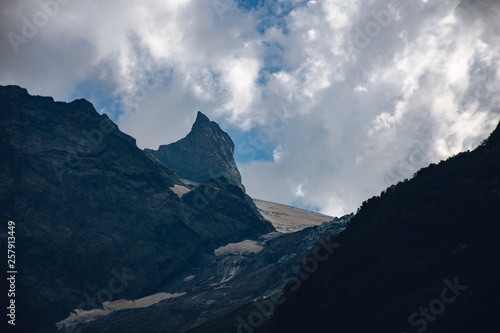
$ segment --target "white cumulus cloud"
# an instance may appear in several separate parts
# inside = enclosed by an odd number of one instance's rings
[[[360,203],[395,182],[409,177],[421,167],[478,145],[496,125],[500,117],[500,22],[500,4],[493,0],[402,1],[394,0],[349,1],[345,0],[305,1],[267,1],[250,10],[230,0],[205,1],[113,0],[102,2],[55,0],[5,0],[0,4],[0,84],[16,84],[26,87],[32,94],[49,95],[65,101],[83,97],[91,100],[99,111],[109,113],[123,130],[136,138],[139,146],[153,148],[179,139],[188,132],[199,109],[226,129],[240,134],[235,147],[254,157],[267,148],[270,159],[238,162],[249,195],[259,198],[314,208],[336,216],[356,210]]]

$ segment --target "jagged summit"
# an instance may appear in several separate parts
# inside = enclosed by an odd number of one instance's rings
[[[196,136],[196,134],[206,136],[211,134],[212,138],[223,141],[227,141],[229,147],[220,147],[223,148],[228,148],[234,152],[234,144],[230,138],[219,126],[216,122],[212,121],[204,114],[198,110],[196,119],[192,126],[190,133],[186,136]],[[167,145],[160,145],[163,146],[169,146]]]
[[[241,182],[241,177],[233,157],[234,151],[234,144],[228,134],[221,129],[217,123],[212,121],[205,115],[202,112],[198,111],[196,120],[193,125],[191,130],[186,137],[176,142],[166,145],[161,145],[158,150],[145,150],[153,155],[168,168],[177,173],[180,177],[197,182],[202,182],[212,178],[223,177],[227,178],[231,184],[238,186],[244,190],[244,188]]]
[[[197,112],[197,117],[195,121],[194,125],[199,124],[206,123],[210,124],[211,122],[209,118],[204,114],[200,111]]]

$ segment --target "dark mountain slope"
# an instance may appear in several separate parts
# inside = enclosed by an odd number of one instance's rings
[[[440,163],[421,170],[409,181],[402,182],[364,203],[345,231],[333,240],[342,245],[335,254],[319,266],[318,270],[295,291],[289,286],[286,291],[287,301],[279,307],[264,332],[276,332],[475,332],[497,330],[496,317],[499,311],[500,247],[500,130],[498,126],[488,141],[473,151],[460,154]],[[467,287],[456,287],[454,294],[449,283]]]
[[[214,247],[225,245],[229,243],[237,237],[241,239],[255,239],[261,234],[276,231],[271,223],[256,214],[250,205],[253,201],[248,202],[248,198],[240,187],[230,184],[226,178],[220,177],[221,178],[211,179],[201,184],[193,190],[183,196],[181,201],[193,208],[184,210],[186,217],[185,221],[191,221],[193,217],[199,219],[203,219],[203,223],[191,223],[187,222],[191,228],[208,240],[213,240]],[[226,216],[221,220],[220,215]]]
[[[189,134],[184,138],[176,142],[166,145],[161,145],[158,150],[146,149],[146,152],[150,153],[156,157],[162,163],[183,178],[200,183],[213,178],[224,177],[228,179],[231,184],[244,188],[241,182],[241,176],[233,159],[234,149],[234,144],[228,134],[221,130],[218,124],[210,120],[203,113],[198,112],[196,120]]]
[[[200,256],[175,278],[169,280],[162,290],[171,293],[187,292],[184,296],[158,303],[146,308],[118,311],[77,326],[81,333],[104,332],[112,333],[125,332],[183,332],[195,326],[232,311],[244,304],[281,291],[287,282],[296,275],[298,267],[303,261],[306,255],[315,249],[319,242],[326,240],[331,235],[335,235],[345,228],[346,223],[351,216],[346,216],[318,226],[307,228],[294,233],[282,234],[271,234],[262,236],[258,242],[263,248],[258,254],[231,252],[217,255],[205,253]],[[194,332],[231,332],[235,332],[238,321],[229,319],[228,325],[218,325],[216,330],[208,323],[194,329]],[[255,304],[251,304],[252,311],[256,310]]]
[[[226,185],[217,188],[215,196],[205,197],[208,203],[235,208],[228,217],[225,212],[207,209],[201,214],[186,214],[186,211],[200,209],[198,201],[202,196],[181,199],[169,189],[174,185],[183,183],[176,174],[148,156],[135,145],[135,140],[122,132],[104,115],[99,115],[88,101],[80,100],[69,103],[55,102],[49,97],[30,96],[26,90],[15,86],[0,87],[0,216],[4,227],[9,220],[16,222],[16,239],[17,287],[20,292],[16,295],[18,323],[30,326],[30,331],[66,318],[70,311],[78,307],[86,309],[97,307],[102,301],[121,298],[134,299],[154,292],[201,251],[212,253],[214,248],[229,241],[236,242],[274,230],[271,226],[254,215],[241,190],[235,187],[239,192]],[[219,230],[212,230],[206,223],[217,223]],[[6,245],[6,238],[0,238],[3,250]],[[7,271],[3,260],[2,271]]]

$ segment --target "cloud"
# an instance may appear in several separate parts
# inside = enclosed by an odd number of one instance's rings
[[[475,3],[459,1],[407,3],[373,1],[369,3],[325,1],[298,8],[290,16],[288,35],[279,35],[281,45],[291,45],[289,49],[300,48],[298,52],[286,52],[284,67],[290,69],[276,73],[266,88],[273,90],[286,105],[288,113],[299,123],[276,135],[276,141],[290,153],[276,162],[250,162],[240,166],[248,192],[272,200],[296,200],[305,206],[317,206],[324,212],[337,215],[352,211],[364,200],[400,180],[411,177],[419,168],[476,146],[494,127],[500,118],[498,98],[498,67],[499,55],[498,24],[490,13],[498,11],[498,4],[491,2],[492,11],[485,8],[471,10]],[[284,190],[278,193],[268,188]],[[297,196],[297,185],[301,190]]]
[[[121,129],[137,138],[140,147],[154,147],[180,139],[189,131],[197,110],[202,110],[229,131],[237,134],[237,156],[242,156],[239,166],[248,192],[254,197],[319,209],[323,212],[338,215],[356,210],[360,203],[395,182],[410,177],[418,168],[478,145],[494,127],[500,118],[499,88],[500,48],[500,4],[495,1],[384,1],[229,1],[108,1],[99,4],[86,1],[29,0],[25,1],[3,1],[1,6],[0,84],[20,84],[36,94],[47,95],[66,101],[83,97],[90,99],[99,111],[108,113],[118,122]],[[266,153],[271,157],[268,161],[251,160]]]

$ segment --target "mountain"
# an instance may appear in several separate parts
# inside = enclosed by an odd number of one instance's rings
[[[6,227],[0,231],[0,242],[3,249],[15,232],[15,263],[12,269],[4,259],[1,268],[4,272],[15,270],[17,331],[36,332],[124,332],[148,331],[167,332],[365,332],[457,332],[488,331],[496,328],[495,316],[498,312],[500,244],[498,240],[500,225],[500,127],[478,148],[421,170],[410,180],[399,183],[365,202],[357,213],[320,224],[328,217],[262,201],[255,206],[236,177],[231,179],[234,145],[226,133],[200,113],[189,135],[173,145],[178,151],[191,152],[191,160],[214,159],[205,167],[201,162],[191,176],[178,175],[152,152],[138,149],[133,138],[121,132],[107,116],[98,114],[88,101],[78,100],[68,103],[56,102],[50,97],[31,96],[25,89],[15,86],[0,87],[0,217]],[[10,280],[2,279],[2,291],[12,288]],[[216,171],[216,160],[226,163]],[[195,179],[197,172],[209,178]],[[274,226],[262,217],[259,211],[273,222]]]
[[[218,124],[210,120],[202,113],[198,111],[196,120],[187,136],[179,141],[166,145],[161,145],[158,150],[145,149],[146,151],[154,156],[168,168],[172,170],[181,177],[185,179],[200,183],[212,178],[223,177],[227,178],[231,184],[238,186],[244,190],[241,180],[241,176],[234,160],[234,143],[226,132],[222,131]]]
[[[242,189],[221,178],[208,180],[198,186],[186,185],[179,176],[137,147],[133,138],[125,134],[105,115],[100,115],[87,100],[77,100],[70,103],[56,102],[50,97],[31,96],[25,89],[15,86],[0,86],[0,215],[2,223],[15,222],[16,252],[16,268],[19,273],[16,279],[17,328],[32,332],[63,319],[74,309],[93,309],[103,302],[121,298],[136,299],[156,292],[167,281],[204,253],[212,253],[215,249],[228,243],[254,239],[273,231],[273,226],[255,213]],[[195,128],[216,126],[200,118]],[[2,229],[2,248],[7,245],[6,235]],[[182,196],[176,193],[178,188],[184,188],[188,193]],[[2,271],[7,272],[7,260],[2,262]]]
[[[333,255],[319,264],[317,270],[301,283],[299,289],[290,283],[285,290],[283,305],[279,305],[270,321],[254,323],[254,327],[247,326],[254,332],[430,332],[476,332],[493,331],[497,329],[496,317],[499,311],[500,253],[500,124],[487,140],[473,151],[461,153],[437,165],[433,164],[421,170],[410,180],[399,183],[365,202],[352,219],[346,229],[332,240],[342,245]]]
[[[335,219],[331,216],[329,216],[315,212],[308,211],[285,205],[265,201],[257,199],[253,199],[258,210],[261,214],[263,216],[273,224],[277,231],[284,233],[295,232],[314,225],[320,225],[325,222]]]
[[[231,317],[230,323],[239,323],[231,314],[247,303],[254,310],[270,296],[280,292],[288,281],[294,278],[307,255],[318,247],[321,242],[328,251],[337,246],[328,242],[329,236],[338,234],[344,229],[351,216],[340,217],[319,226],[310,227],[297,232],[283,234],[273,233],[261,236],[257,241],[247,241],[229,244],[216,249],[213,253],[203,253],[184,270],[166,282],[161,288],[161,292],[180,296],[164,300],[156,304],[136,309],[125,309],[113,312],[106,312],[102,315],[104,309],[98,309],[86,315],[69,317],[62,327],[77,330],[82,333],[101,332],[116,333],[125,331],[132,332],[225,332],[225,325],[205,328],[205,323],[209,324],[216,317]],[[128,303],[124,300],[119,303]]]

